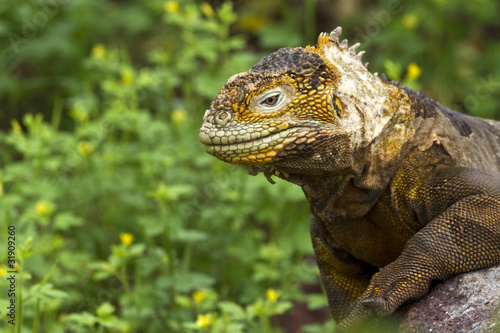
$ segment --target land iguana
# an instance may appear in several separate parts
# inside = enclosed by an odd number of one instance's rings
[[[251,174],[263,173],[272,183],[272,175],[301,186],[308,200],[312,214],[311,235],[317,261],[333,318],[340,323],[336,329],[343,331],[353,329],[372,316],[390,314],[403,304],[421,298],[428,291],[431,281],[446,279],[454,275],[500,264],[500,122],[460,114],[368,70],[361,62],[362,52],[356,53],[359,43],[349,47],[347,40],[338,40],[342,30],[339,26],[330,34],[320,34],[316,45],[303,48],[282,48],[264,58],[248,71],[231,76],[205,114],[199,136],[208,153],[227,163],[252,165]]]

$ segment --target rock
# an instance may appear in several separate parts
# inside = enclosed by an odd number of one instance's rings
[[[399,332],[404,333],[421,333],[425,332],[442,333],[473,333],[500,332],[500,265],[490,268],[459,275],[445,281],[438,283],[431,288],[430,292],[421,299],[402,308],[403,318],[399,325]]]

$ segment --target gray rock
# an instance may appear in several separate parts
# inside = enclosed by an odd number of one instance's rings
[[[442,333],[475,333],[500,332],[500,265],[490,268],[459,275],[443,282],[439,282],[431,288],[430,292],[421,299],[402,308],[403,318],[399,326],[399,331],[403,333],[421,333],[425,332]]]

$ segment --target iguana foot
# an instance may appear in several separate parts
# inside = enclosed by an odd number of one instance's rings
[[[348,315],[345,319],[341,321],[337,327],[337,332],[346,332],[357,331],[370,317],[379,316],[385,316],[392,313],[403,304],[421,297],[427,292],[432,279],[422,271],[411,270],[407,267],[403,267],[396,261],[387,266],[380,272],[373,276],[367,289],[352,305]]]

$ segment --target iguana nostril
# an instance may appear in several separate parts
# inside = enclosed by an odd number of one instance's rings
[[[219,125],[223,126],[227,124],[229,122],[230,118],[230,114],[226,111],[221,111],[215,118],[216,123]]]

